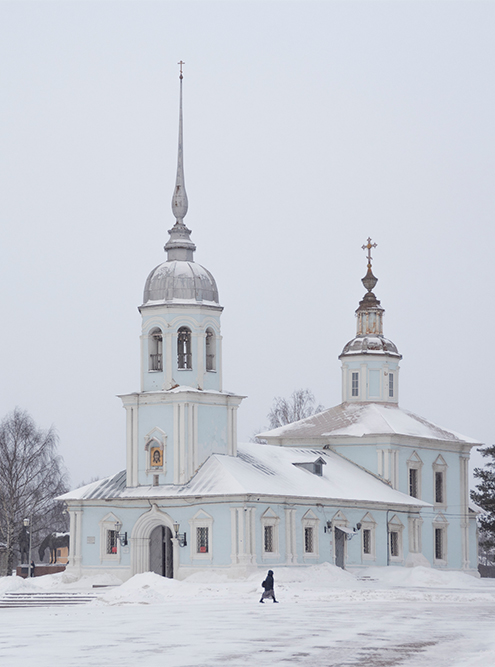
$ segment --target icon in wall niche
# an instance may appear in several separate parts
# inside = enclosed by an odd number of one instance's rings
[[[158,468],[163,466],[163,450],[158,447],[152,447],[150,453],[151,467]]]

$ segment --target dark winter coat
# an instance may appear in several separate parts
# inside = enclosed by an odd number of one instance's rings
[[[271,571],[270,570],[266,578],[262,583],[262,587],[267,591],[275,589],[274,588],[274,583],[273,572]]]

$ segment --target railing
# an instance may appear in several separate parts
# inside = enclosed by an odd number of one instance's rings
[[[149,370],[152,371],[162,371],[162,355],[160,354],[150,354],[150,366]]]

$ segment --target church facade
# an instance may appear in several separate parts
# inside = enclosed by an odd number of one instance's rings
[[[146,282],[141,310],[141,390],[121,397],[126,413],[126,470],[61,496],[70,510],[70,570],[78,575],[112,572],[124,580],[137,573],[149,571],[178,579],[204,569],[240,574],[258,566],[302,566],[327,562],[349,569],[388,565],[429,566],[477,572],[477,543],[475,515],[468,503],[468,465],[470,448],[480,443],[440,428],[398,407],[400,355],[395,345],[383,336],[383,309],[373,292],[376,282],[371,265],[371,243],[368,239],[368,270],[363,282],[366,292],[357,312],[357,334],[342,351],[342,404],[294,424],[261,434],[267,444],[237,444],[236,418],[243,396],[223,390],[222,382],[221,307],[215,280],[209,271],[194,261],[195,246],[184,220],[188,206],[184,183],[182,144],[182,77],[181,73],[178,167],[172,207],[176,220],[165,248],[168,258],[151,272]]]

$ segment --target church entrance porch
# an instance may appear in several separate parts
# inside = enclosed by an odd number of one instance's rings
[[[169,578],[173,578],[173,553],[172,532],[168,526],[156,526],[152,531],[150,537],[150,571],[154,572],[159,575]]]

